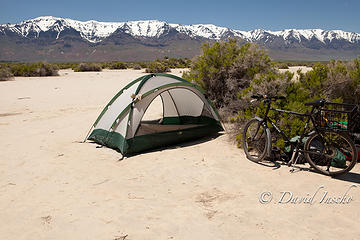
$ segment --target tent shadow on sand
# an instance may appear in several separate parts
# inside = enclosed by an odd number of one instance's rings
[[[150,153],[159,152],[166,150],[171,150],[176,149],[189,147],[193,146],[207,142],[214,140],[220,136],[222,136],[224,133],[219,132],[221,133],[216,133],[212,135],[188,141],[189,142],[184,142],[168,146],[159,147],[141,152],[137,153],[129,154],[131,155],[126,156],[126,158],[133,157],[138,155]],[[119,159],[122,160],[123,160],[123,158]],[[121,153],[120,151],[117,152]]]

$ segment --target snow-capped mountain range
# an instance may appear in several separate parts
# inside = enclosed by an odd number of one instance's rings
[[[288,29],[280,31],[271,31],[259,29],[248,31],[235,30],[229,28],[216,26],[211,24],[196,24],[192,25],[170,24],[163,21],[153,20],[139,21],[117,22],[100,22],[92,20],[84,22],[65,18],[61,18],[48,16],[27,20],[17,24],[0,24],[0,33],[5,34],[10,31],[26,38],[38,38],[42,32],[53,31],[57,33],[56,40],[60,37],[61,33],[66,29],[73,29],[80,33],[81,37],[85,40],[92,43],[98,43],[110,36],[116,31],[120,30],[134,37],[159,38],[167,33],[171,30],[175,30],[192,38],[204,38],[212,40],[218,40],[226,38],[230,36],[237,37],[249,42],[255,42],[262,41],[265,43],[277,37],[287,41],[298,42],[316,40],[322,43],[330,43],[334,40],[344,40],[349,43],[356,43],[360,42],[360,34],[352,32],[347,32],[339,30],[332,30],[310,29],[301,30],[295,29]]]
[[[236,30],[225,27],[221,27],[210,24],[198,24],[190,25],[174,24],[156,20],[117,22],[80,21],[64,18],[46,16],[28,20],[15,24],[0,24],[0,61],[119,61],[139,61],[152,60],[166,56],[173,57],[184,57],[191,58],[201,53],[201,45],[205,42],[211,42],[236,37],[241,45],[246,42],[256,43],[266,50],[271,58],[275,60],[309,60],[352,59],[360,56],[360,34],[338,30],[307,29],[303,30],[295,29],[288,29],[280,31],[271,31],[260,29],[249,31]]]

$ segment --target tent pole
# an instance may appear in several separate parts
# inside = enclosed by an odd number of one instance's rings
[[[94,126],[93,124],[86,136],[83,142],[84,143],[85,143],[90,133]]]
[[[221,120],[219,121],[221,125],[225,131],[225,133],[229,133],[229,132],[225,126],[225,125]]]

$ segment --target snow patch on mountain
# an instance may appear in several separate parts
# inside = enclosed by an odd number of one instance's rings
[[[147,21],[132,21],[124,23],[123,24],[122,29],[123,27],[126,31],[125,32],[133,36],[142,37],[159,37],[163,34],[164,34],[167,29],[168,31],[170,27],[168,23],[162,21],[154,20],[149,20]]]

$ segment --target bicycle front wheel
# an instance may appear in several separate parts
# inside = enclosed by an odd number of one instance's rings
[[[305,152],[305,156],[310,165],[316,170],[323,174],[331,176],[335,176],[343,174],[350,171],[356,163],[357,159],[357,151],[355,146],[352,140],[346,135],[342,133],[335,131],[329,130],[326,130],[311,134],[305,144],[304,148]]]
[[[264,159],[266,155],[269,142],[269,138],[267,130],[262,124],[263,123],[254,118],[249,121],[245,126],[243,132],[243,145],[244,151],[248,159],[255,162],[258,162]]]

